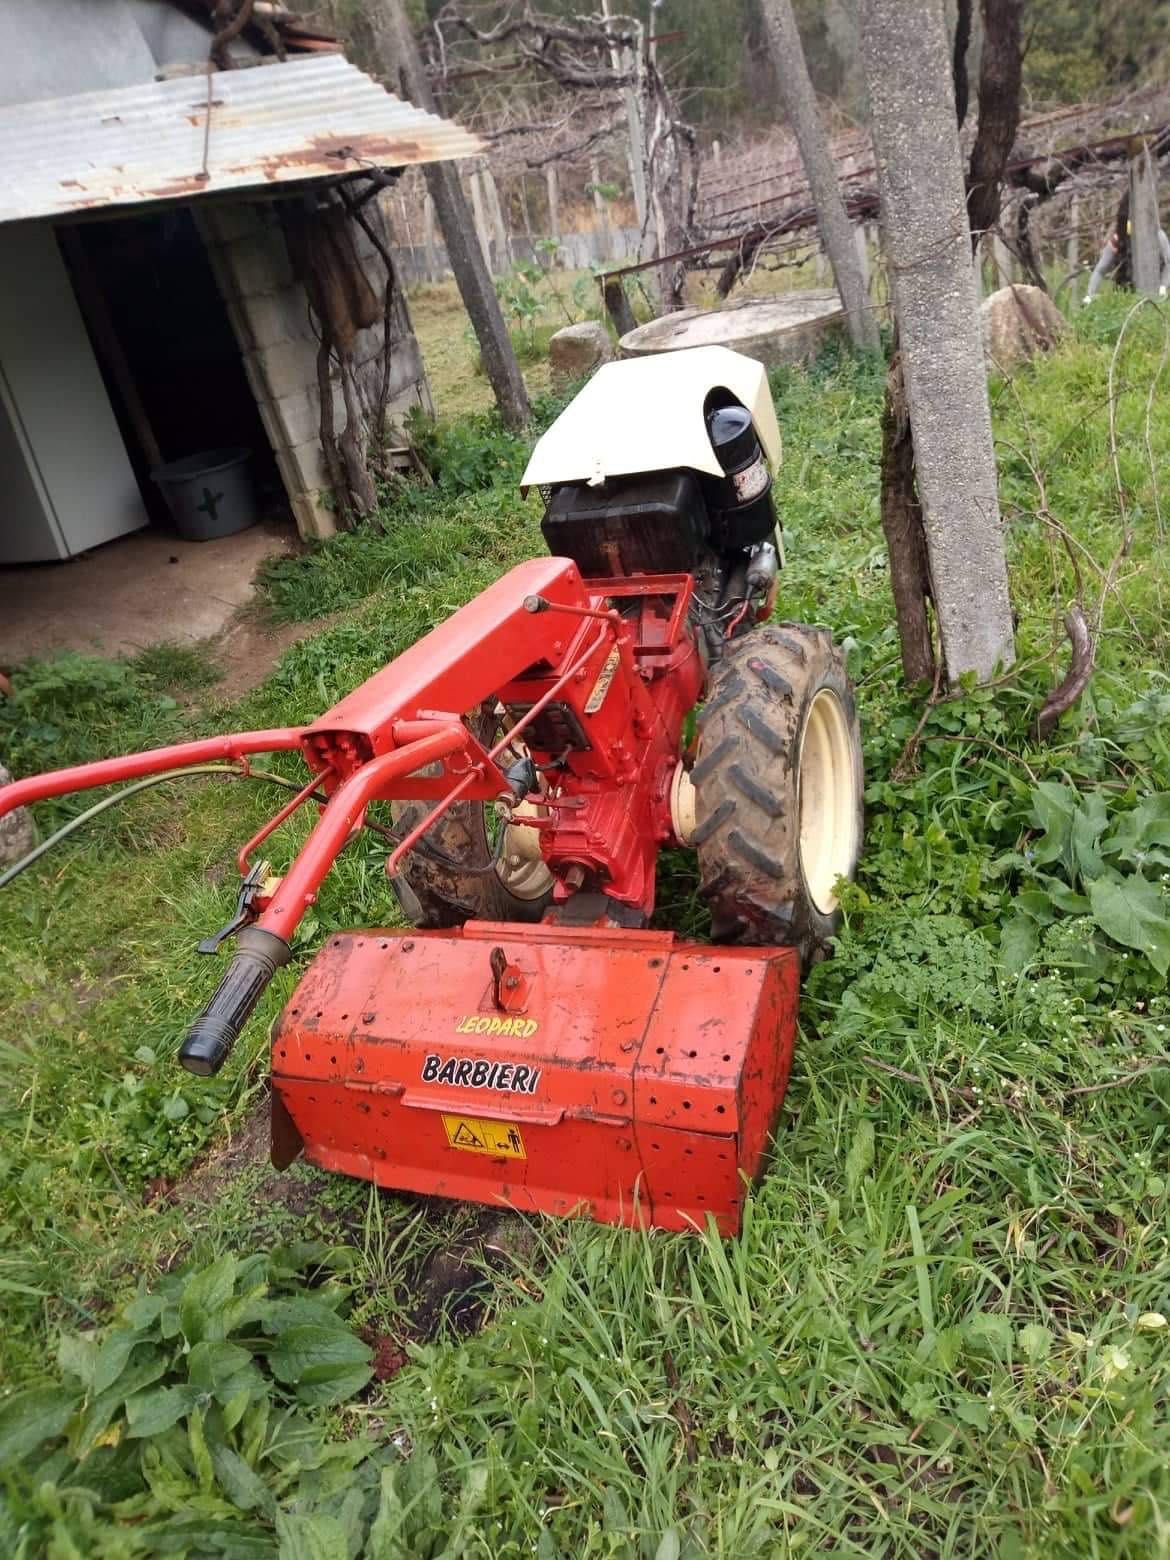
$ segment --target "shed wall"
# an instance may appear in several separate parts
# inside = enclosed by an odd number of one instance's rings
[[[244,364],[302,536],[309,540],[327,537],[336,530],[332,495],[320,440],[320,400],[317,375],[318,340],[305,291],[293,272],[276,202],[207,202],[195,207],[216,278],[243,356]],[[392,318],[390,392],[387,411],[388,421],[400,420],[413,405],[432,410],[430,392],[404,297],[398,292]],[[359,392],[367,422],[363,435],[369,438],[381,383],[383,331],[380,324],[359,333],[355,352]],[[370,240],[359,230],[356,235],[360,255],[377,289],[384,287],[385,270]],[[346,412],[336,374],[331,374],[335,427],[345,426]],[[382,221],[371,202],[371,215]]]

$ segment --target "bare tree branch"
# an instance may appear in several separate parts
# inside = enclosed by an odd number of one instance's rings
[[[233,64],[226,46],[242,33],[249,23],[252,15],[254,0],[239,0],[238,9],[232,15],[232,0],[218,0],[212,15],[218,29],[212,39],[210,52],[212,60],[220,70],[230,69]]]
[[[1064,623],[1072,648],[1069,669],[1059,685],[1051,691],[1040,711],[1037,722],[1037,734],[1043,741],[1050,735],[1060,717],[1079,700],[1091,677],[1095,658],[1095,648],[1082,607],[1076,602],[1065,616]]]

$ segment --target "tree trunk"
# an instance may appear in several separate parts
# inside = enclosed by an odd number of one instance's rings
[[[648,104],[644,122],[649,127],[647,141],[647,198],[654,225],[657,256],[676,254],[690,241],[690,213],[686,196],[690,181],[671,104],[658,77],[647,71],[645,77]],[[663,311],[682,309],[685,305],[686,268],[682,261],[665,262],[657,271],[660,305]]]
[[[984,36],[979,79],[979,121],[967,176],[967,206],[973,246],[976,250],[981,237],[998,226],[1003,176],[1018,131],[1022,72],[1021,27],[1022,0],[983,0]]]
[[[881,483],[880,512],[887,547],[904,676],[908,685],[934,681],[936,664],[927,601],[932,594],[921,511],[915,481],[913,446],[906,403],[900,353],[896,343],[888,372],[882,424]]]
[[[473,169],[469,178],[471,197],[471,210],[477,240],[484,263],[489,275],[493,273],[491,246],[485,212],[486,203],[484,199],[482,169]]]
[[[623,89],[623,99],[626,111],[628,134],[627,156],[639,232],[643,232],[647,221],[646,158],[645,138],[639,93],[635,84],[631,83]],[[615,73],[624,72],[636,77],[636,63],[630,49],[613,44],[609,50],[611,66]],[[610,0],[601,0],[601,12],[608,32],[611,18]]]
[[[590,158],[589,175],[601,252],[600,257],[604,263],[612,259],[612,245],[607,202],[601,187],[601,177],[599,160],[596,156]]]
[[[434,241],[435,211],[433,200],[429,194],[424,197],[423,240],[427,282],[432,283],[438,279],[437,262]]]
[[[531,417],[528,397],[492,282],[475,237],[472,219],[455,164],[449,162],[426,164],[424,174],[443,234],[450,264],[479,344],[483,364],[505,425],[514,430],[523,427]],[[435,113],[433,94],[400,0],[371,0],[369,12],[380,70],[415,105]]]
[[[946,672],[952,683],[968,671],[985,681],[1014,657],[1013,630],[998,500],[995,460],[947,35],[939,0],[862,0],[861,27],[879,183],[930,578]]]
[[[760,0],[761,14],[778,82],[781,104],[795,134],[816,208],[821,239],[828,253],[847,318],[850,337],[857,347],[871,349],[878,347],[878,328],[868,300],[849,219],[846,213],[805,60],[791,0]]]
[[[511,255],[508,230],[505,222],[497,185],[489,167],[482,169],[482,179],[496,245],[496,269],[499,274],[506,271],[511,263]]]
[[[1024,193],[1018,204],[1016,214],[1016,254],[1029,284],[1047,292],[1047,285],[1031,235],[1031,217],[1034,209],[1040,202],[1040,197],[1031,193]]]
[[[965,122],[969,101],[969,78],[967,59],[971,37],[973,0],[957,0],[957,10],[952,53],[952,68],[956,105],[956,118],[960,130]]]

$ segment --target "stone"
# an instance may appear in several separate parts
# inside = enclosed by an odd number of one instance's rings
[[[812,361],[826,345],[845,334],[846,315],[835,289],[802,289],[766,298],[744,298],[712,310],[689,308],[669,313],[622,336],[619,345],[622,357],[633,357],[712,344],[726,346],[763,364],[767,368]]]
[[[14,863],[33,849],[36,843],[36,833],[31,815],[26,808],[19,808],[0,819],[0,867]],[[11,782],[12,776],[4,766],[0,763],[0,788]]]
[[[984,354],[989,368],[1006,374],[1030,359],[1038,352],[1051,350],[1067,335],[1068,323],[1047,293],[1033,285],[1013,284],[999,289],[985,299],[980,308]]]
[[[603,364],[613,360],[613,350],[610,338],[604,326],[596,321],[588,321],[561,328],[550,338],[549,359],[554,388],[562,389],[586,377]]]

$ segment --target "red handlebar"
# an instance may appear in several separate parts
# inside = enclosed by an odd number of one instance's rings
[[[48,772],[0,786],[0,818],[16,808],[69,793],[135,779],[184,767],[190,764],[219,760],[236,760],[252,754],[300,749],[304,728],[279,728],[270,730],[239,733],[203,739]]]
[[[315,896],[319,887],[367,807],[385,783],[411,773],[468,745],[469,733],[462,724],[452,722],[419,739],[369,760],[336,790],[323,810],[315,827],[283,879],[271,904],[255,925],[288,941]]]

